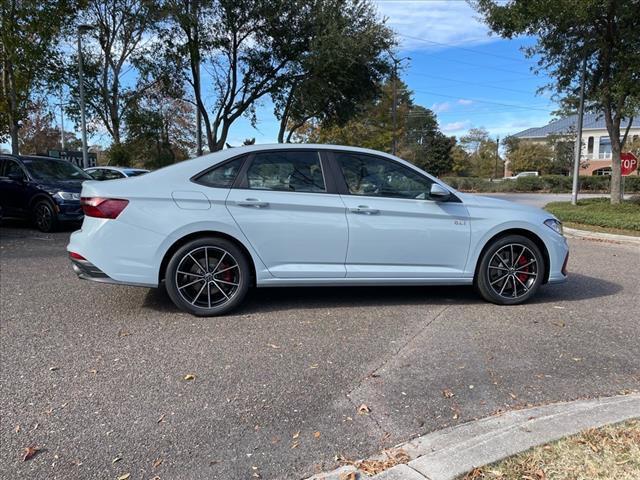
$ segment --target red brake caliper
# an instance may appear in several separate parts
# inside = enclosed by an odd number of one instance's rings
[[[529,276],[524,273],[518,273],[516,275],[520,281],[526,284],[528,277]],[[518,266],[521,267],[526,264],[529,262],[528,261],[524,255],[521,255],[518,261]],[[522,272],[529,272],[529,266],[527,266],[527,267],[519,271]]]

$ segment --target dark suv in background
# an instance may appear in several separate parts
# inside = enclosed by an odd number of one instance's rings
[[[81,182],[93,179],[81,169],[68,161],[39,156],[18,156],[2,154],[0,158],[0,203],[3,218],[16,217],[33,220],[38,229],[44,232],[54,231],[60,222],[71,221],[81,221],[83,217],[80,201]]]

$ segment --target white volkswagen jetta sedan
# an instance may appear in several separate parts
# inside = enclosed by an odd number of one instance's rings
[[[474,285],[485,300],[510,306],[530,299],[542,284],[565,281],[568,250],[560,222],[546,211],[495,199],[460,193],[409,163],[391,155],[367,149],[327,145],[258,145],[221,151],[129,179],[106,182],[88,181],[83,184],[81,200],[85,216],[82,228],[72,234],[68,248],[73,267],[80,278],[110,283],[156,287],[164,281],[169,296],[180,309],[202,316],[220,315],[241,304],[250,287],[368,285]]]

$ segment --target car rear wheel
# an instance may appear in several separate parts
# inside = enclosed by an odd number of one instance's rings
[[[506,305],[514,305],[524,303],[535,295],[545,275],[545,266],[543,256],[535,243],[526,237],[518,235],[510,235],[496,240],[485,252],[481,259],[476,276],[476,287],[484,299],[495,304]]]
[[[37,228],[41,231],[46,233],[54,231],[57,226],[57,215],[54,207],[52,203],[46,200],[39,200],[34,206],[32,212],[34,221]]]
[[[250,283],[250,269],[248,261],[244,253],[230,241],[214,237],[209,237],[193,240],[179,248],[172,256],[167,267],[165,278],[167,293],[178,308],[198,316],[213,316],[225,314],[239,305],[245,297]]]

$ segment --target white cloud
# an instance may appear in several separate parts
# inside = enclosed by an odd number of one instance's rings
[[[401,46],[404,50],[440,50],[449,46],[476,45],[496,41],[488,35],[489,29],[485,24],[481,23],[476,12],[465,1],[409,0],[376,0],[379,14],[388,19],[386,24],[397,33]],[[418,40],[409,37],[415,37],[423,40]]]
[[[462,98],[457,101],[457,103],[460,105],[466,106],[470,105],[474,103],[473,100],[466,99],[462,99]]]
[[[452,122],[446,124],[441,127],[441,129],[444,133],[451,134],[455,134],[467,130],[471,127],[472,123],[470,120],[466,120],[462,121]]]
[[[439,102],[441,103],[436,103],[431,106],[431,110],[435,113],[441,113],[450,110],[451,106],[449,102]]]

